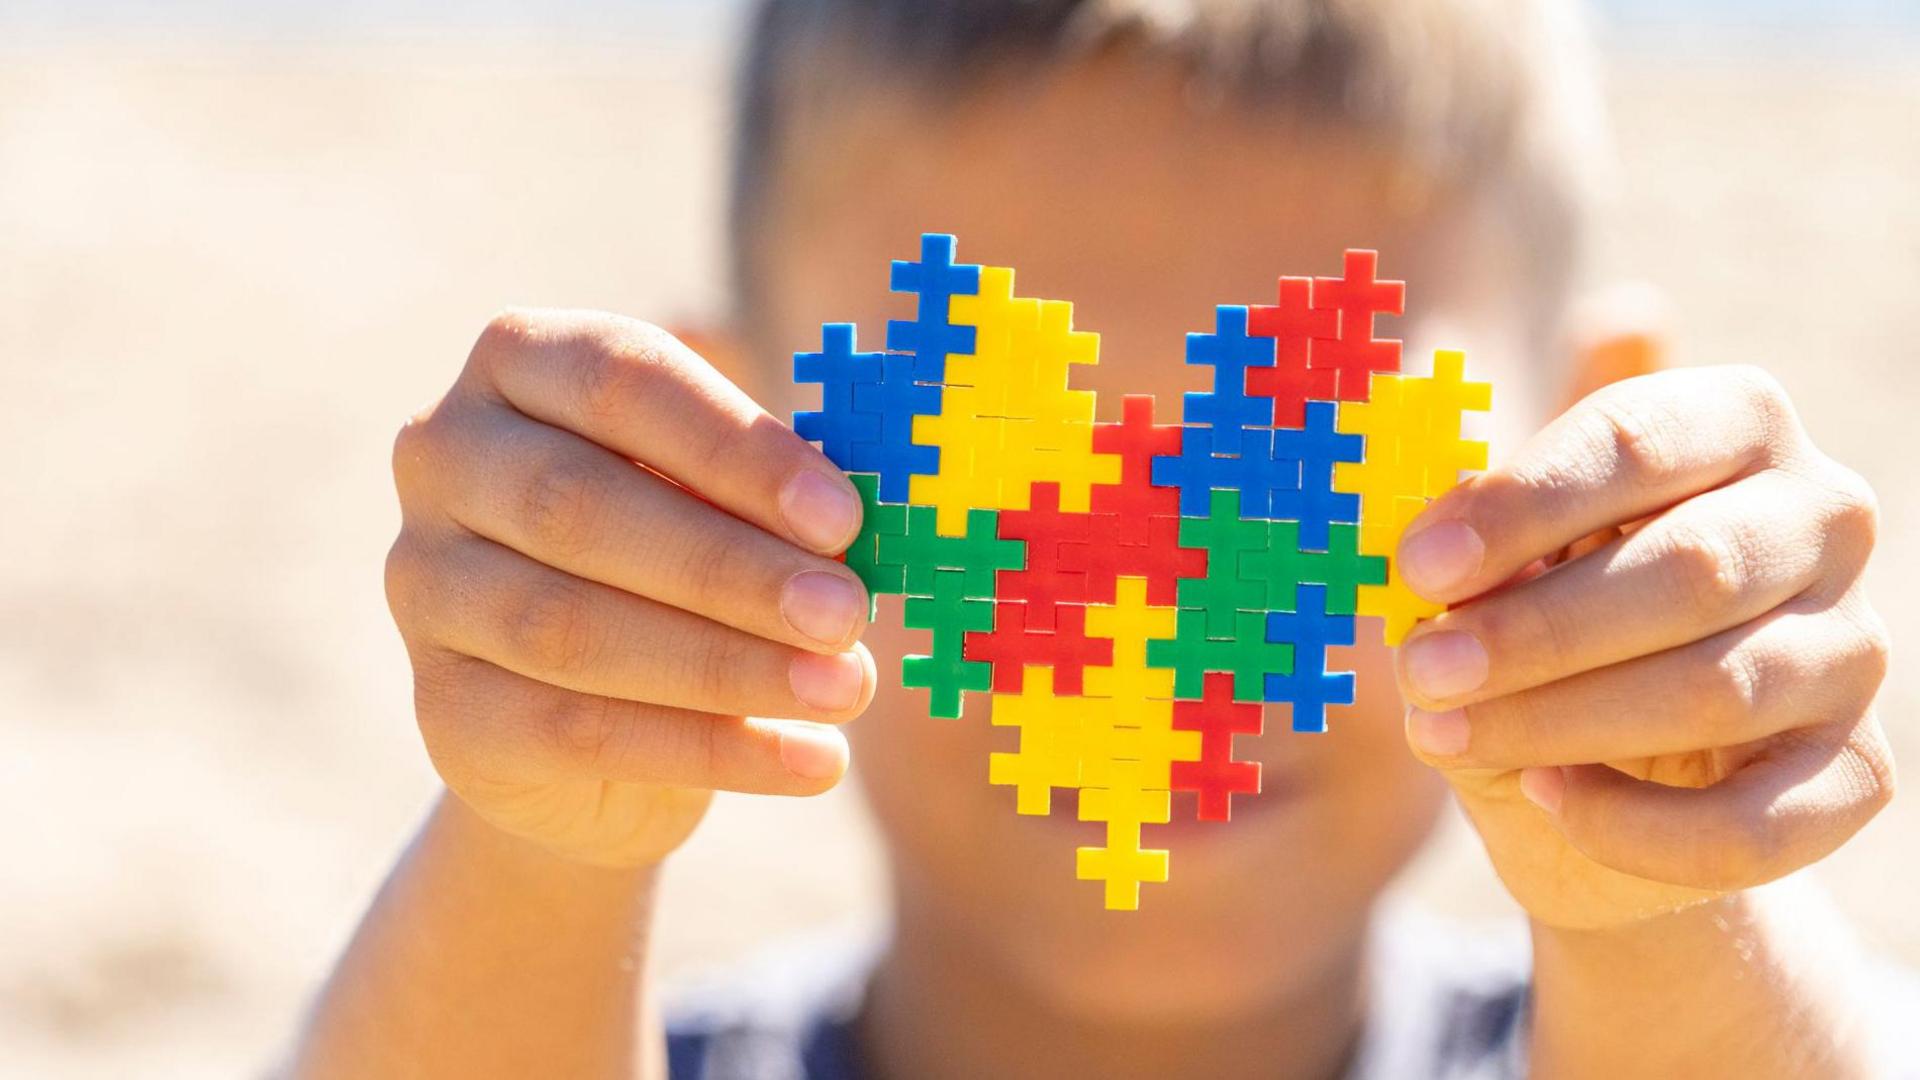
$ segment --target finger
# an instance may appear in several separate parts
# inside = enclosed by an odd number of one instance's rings
[[[1795,600],[1759,619],[1701,641],[1445,712],[1408,711],[1408,737],[1417,755],[1440,768],[1510,769],[1618,761],[1739,746],[1799,727],[1818,726],[1861,715],[1869,707],[1888,667],[1886,631],[1864,602],[1852,596],[1842,604]]]
[[[1793,473],[1769,471],[1691,499],[1594,552],[1512,588],[1460,605],[1415,628],[1396,656],[1403,689],[1414,704],[1434,712],[1519,691],[1583,672],[1700,640],[1758,616],[1817,584],[1852,581],[1871,546],[1871,536],[1856,535],[1847,507]]]
[[[455,791],[472,797],[480,786],[512,776],[533,784],[578,780],[657,784],[764,794],[807,795],[830,789],[844,772],[848,758],[847,742],[837,729],[815,724],[729,716],[575,693],[534,681],[477,659],[444,653],[421,664],[421,678],[458,691],[424,696],[417,713],[423,736],[437,768]]]
[[[469,530],[565,572],[696,613],[745,632],[820,652],[836,653],[849,647],[865,627],[868,604],[863,584],[846,566],[803,550],[706,503],[595,443],[497,406],[472,411],[440,440],[442,504],[452,519]]]
[[[1597,531],[1645,516],[1774,463],[1802,443],[1797,418],[1777,382],[1756,368],[1726,367],[1673,370],[1622,381],[1587,397],[1536,435],[1509,464],[1469,479],[1433,502],[1409,527],[1398,548],[1399,568],[1409,585],[1433,601],[1451,603],[1478,594],[1528,564]]]
[[[871,699],[876,680],[871,657],[861,646],[833,655],[821,655],[749,635],[684,611],[561,572],[480,537],[462,533],[438,541],[430,555],[409,552],[395,557],[430,559],[433,570],[389,573],[399,581],[432,582],[436,587],[402,587],[398,604],[413,635],[450,650],[490,662],[531,679],[583,693],[717,713],[839,722],[855,717]]]
[[[496,318],[476,344],[471,362],[503,400],[531,417],[578,434],[661,473],[739,517],[824,555],[840,552],[858,531],[861,507],[857,493],[839,469],[670,334],[637,321],[600,313],[509,313]]]
[[[1545,810],[1567,841],[1593,860],[1631,875],[1671,884],[1724,891],[1756,886],[1812,863],[1833,851],[1885,806],[1893,791],[1892,765],[1884,734],[1870,716],[1778,737],[1766,750],[1732,775],[1706,788],[1684,788],[1639,780],[1602,765],[1527,770],[1521,774],[1521,789]]]

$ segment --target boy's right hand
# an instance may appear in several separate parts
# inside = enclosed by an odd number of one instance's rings
[[[864,710],[876,687],[873,660],[856,641],[866,625],[867,596],[858,578],[832,558],[856,535],[861,511],[856,491],[838,469],[671,335],[631,319],[577,312],[512,312],[490,322],[451,391],[402,427],[393,454],[404,523],[386,564],[387,596],[413,662],[417,720],[432,761],[450,789],[493,825],[578,860],[623,867],[656,862],[686,838],[715,790],[810,795],[832,787],[846,767],[847,744],[835,729],[748,717],[839,723]]]

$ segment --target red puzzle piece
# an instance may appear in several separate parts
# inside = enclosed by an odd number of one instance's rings
[[[1123,399],[1123,421],[1093,426],[1092,451],[1121,457],[1121,478],[1117,484],[1094,484],[1090,490],[1090,511],[1096,515],[1116,515],[1123,521],[1142,521],[1156,516],[1177,517],[1179,513],[1178,489],[1171,486],[1154,486],[1151,481],[1153,456],[1177,456],[1182,452],[1181,425],[1157,425],[1153,423],[1154,399],[1151,395],[1126,395]]]
[[[1127,526],[1138,530],[1139,526],[1117,515],[1094,515],[1089,542],[1063,545],[1059,556],[1062,566],[1084,573],[1087,602],[1113,604],[1117,594],[1117,580],[1121,575],[1147,578],[1146,602],[1151,605],[1174,606],[1177,602],[1177,579],[1206,576],[1208,553],[1203,549],[1179,546],[1179,518],[1170,516],[1147,518],[1144,531],[1127,534]]]
[[[1086,607],[1067,603],[1050,609],[1056,626],[1046,631],[1029,626],[1028,620],[1033,609],[1026,603],[1002,600],[994,604],[994,624],[992,632],[967,631],[963,643],[964,659],[991,664],[993,693],[1021,693],[1026,665],[1052,666],[1054,693],[1065,696],[1082,696],[1085,666],[1111,666],[1114,642],[1106,638],[1087,638],[1085,630]]]
[[[1030,510],[1001,510],[999,517],[998,537],[1026,541],[1026,566],[1021,569],[998,571],[996,592],[999,599],[1018,601],[1031,605],[1026,617],[1034,630],[1053,631],[1056,605],[1088,603],[1087,576],[1083,569],[1063,565],[1061,552],[1066,545],[1085,545],[1090,539],[1091,518],[1086,513],[1065,513],[1059,510],[1059,484],[1052,482],[1033,482],[1030,493]]]
[[[1310,366],[1337,372],[1337,397],[1342,400],[1367,401],[1372,371],[1392,372],[1400,369],[1401,341],[1375,338],[1375,315],[1404,313],[1404,282],[1376,280],[1377,252],[1369,250],[1346,250],[1342,278],[1314,278],[1312,297],[1314,307],[1339,311],[1339,325],[1336,337],[1313,340]]]
[[[1247,370],[1246,386],[1249,396],[1270,396],[1274,402],[1273,424],[1277,427],[1304,428],[1304,404],[1309,400],[1333,400],[1337,385],[1336,371],[1330,367],[1311,367],[1312,340],[1330,340],[1338,335],[1340,315],[1337,310],[1313,307],[1313,279],[1304,277],[1281,277],[1278,283],[1277,304],[1251,306],[1247,325],[1250,334],[1277,338],[1276,361],[1273,367],[1252,367]]]
[[[1233,699],[1233,674],[1213,671],[1205,675],[1202,701],[1178,700],[1173,703],[1172,728],[1201,732],[1201,757],[1196,761],[1176,761],[1171,764],[1170,787],[1176,791],[1191,791],[1197,794],[1196,819],[1204,821],[1229,821],[1231,794],[1258,794],[1261,787],[1261,764],[1233,759],[1233,735],[1261,735],[1264,724],[1264,710],[1259,702],[1236,703]]]

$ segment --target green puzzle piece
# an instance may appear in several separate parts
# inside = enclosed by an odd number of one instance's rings
[[[1388,576],[1385,557],[1358,554],[1358,525],[1334,524],[1329,527],[1328,552],[1303,551],[1299,547],[1297,521],[1270,521],[1267,541],[1262,550],[1243,552],[1237,557],[1240,587],[1249,591],[1247,606],[1293,613],[1299,584],[1320,584],[1326,586],[1326,615],[1354,615],[1359,585],[1385,585]]]
[[[845,553],[845,564],[864,582],[869,594],[869,622],[877,618],[877,596],[882,593],[899,594],[905,592],[903,565],[883,561],[880,557],[880,538],[886,536],[903,536],[906,530],[906,506],[881,503],[878,498],[879,476],[871,474],[847,474],[859,494],[863,508],[861,528]]]
[[[1204,695],[1204,676],[1209,670],[1234,674],[1234,701],[1255,702],[1264,700],[1264,676],[1269,673],[1287,675],[1293,672],[1293,648],[1290,643],[1265,641],[1265,612],[1235,611],[1233,635],[1224,639],[1207,636],[1207,611],[1183,609],[1177,613],[1174,639],[1149,639],[1146,645],[1146,665],[1175,670],[1174,696],[1180,699],[1198,699]]]
[[[904,535],[881,536],[877,547],[880,562],[904,566],[904,587],[908,596],[931,596],[936,571],[960,571],[964,573],[964,596],[975,599],[994,599],[997,571],[1023,568],[1026,563],[1025,541],[998,537],[998,511],[976,509],[968,511],[965,535],[956,537],[940,535],[936,527],[937,510],[930,506],[907,506]]]
[[[991,631],[993,627],[993,605],[990,589],[986,600],[970,595],[967,571],[942,569],[929,571],[931,583],[928,594],[908,597],[903,614],[903,626],[932,631],[931,655],[907,656],[902,661],[902,686],[929,688],[929,715],[955,719],[962,715],[962,694],[966,691],[986,692],[991,686],[991,665],[964,659],[964,634],[968,631]]]

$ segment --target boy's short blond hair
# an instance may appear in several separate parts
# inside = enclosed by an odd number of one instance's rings
[[[916,94],[930,109],[961,99],[984,79],[1013,79],[1109,48],[1139,48],[1182,65],[1200,91],[1356,131],[1457,200],[1480,202],[1511,230],[1522,261],[1519,285],[1532,294],[1536,344],[1546,344],[1556,331],[1580,256],[1592,175],[1606,161],[1598,95],[1583,18],[1568,0],[772,0],[762,0],[751,20],[739,76],[729,226],[735,297],[750,310],[758,287],[752,238],[762,234],[794,133],[877,92]]]

